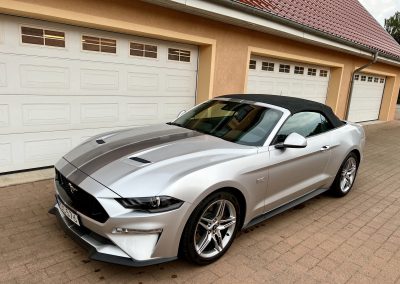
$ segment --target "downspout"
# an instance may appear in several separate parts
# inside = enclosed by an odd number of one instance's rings
[[[352,96],[354,85],[354,78],[355,74],[370,66],[377,62],[378,57],[379,53],[380,52],[376,51],[373,56],[374,56],[372,61],[358,68],[352,72],[350,86],[347,99],[348,97],[346,108],[345,117],[346,121],[348,118],[349,112]]]

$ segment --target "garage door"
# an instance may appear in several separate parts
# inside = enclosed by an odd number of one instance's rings
[[[323,103],[325,103],[330,74],[330,68],[318,66],[296,63],[283,61],[254,56],[252,56],[249,66],[248,93],[254,93],[280,95],[303,98]]]
[[[187,45],[170,42],[34,20],[23,18],[0,15],[0,172],[5,172],[51,165],[71,148],[94,134],[120,128],[145,125],[168,121],[174,118],[180,110],[192,107],[195,103],[198,51],[196,46]]]
[[[384,90],[386,78],[373,75],[363,74],[355,74],[354,80],[354,84],[349,110],[348,120],[353,122],[357,122],[377,120],[379,116],[380,108]]]

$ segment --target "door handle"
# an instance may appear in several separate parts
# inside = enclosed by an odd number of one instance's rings
[[[326,151],[330,149],[330,146],[328,145],[323,146],[321,147],[320,151]]]

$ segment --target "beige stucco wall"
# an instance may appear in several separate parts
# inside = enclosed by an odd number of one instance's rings
[[[42,0],[1,0],[0,5],[0,12],[16,15],[24,16],[126,33],[196,44],[200,46],[198,89],[198,101],[202,101],[208,98],[229,93],[241,93],[246,91],[248,62],[251,53],[297,61],[304,61],[328,66],[332,68],[331,77],[328,89],[327,104],[331,106],[338,115],[343,118],[345,114],[351,74],[356,68],[366,63],[367,60],[331,50],[285,39],[255,31],[249,30],[157,6],[139,1],[119,0],[74,0],[64,1]],[[381,109],[380,120],[390,120],[394,118],[395,110],[395,104],[400,82],[400,68],[382,64],[377,64],[368,68],[368,73],[385,74],[388,78]]]

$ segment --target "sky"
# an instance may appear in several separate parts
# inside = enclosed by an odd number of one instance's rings
[[[374,16],[381,25],[384,26],[384,19],[388,18],[394,15],[398,10],[400,13],[400,0],[359,0],[359,1],[369,12],[373,16]]]

